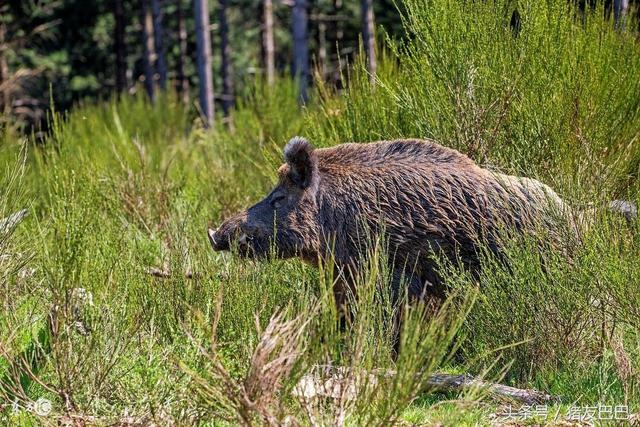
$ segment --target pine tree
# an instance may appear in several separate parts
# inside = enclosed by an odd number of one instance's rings
[[[163,17],[161,0],[151,0],[151,5],[153,21],[154,35],[154,41],[156,56],[156,69],[158,76],[158,82],[159,86],[162,90],[166,90],[167,74],[167,67],[163,36],[164,34],[162,21]]]
[[[372,1],[374,0],[361,0],[362,35],[362,41],[363,41],[366,58],[366,65],[372,82],[374,81],[377,67],[375,47],[375,32],[374,15]]]
[[[308,35],[308,5],[307,0],[294,0],[292,19],[293,53],[292,75],[299,80],[299,96],[302,103],[308,100],[307,90],[309,70]]]
[[[263,0],[262,5],[262,41],[263,67],[265,71],[267,83],[268,85],[272,85],[275,80],[275,53],[273,19],[273,5],[272,0]]]
[[[228,0],[219,0],[219,17],[220,39],[221,65],[221,71],[222,89],[221,93],[223,113],[224,113],[225,117],[229,116],[230,110],[233,104],[233,78],[231,62],[231,47],[229,41],[229,29],[227,15]]]
[[[199,94],[201,112],[206,127],[213,125],[214,117],[214,98],[212,72],[211,43],[209,27],[209,12],[207,0],[194,0],[194,5],[195,29],[197,45],[197,56],[199,83]]]
[[[144,85],[150,100],[153,102],[155,101],[155,67],[154,67],[156,56],[154,34],[153,17],[151,9],[150,0],[141,0],[141,16],[143,51]]]
[[[188,105],[189,101],[189,81],[186,74],[187,50],[187,33],[184,14],[183,6],[182,4],[183,0],[176,0],[176,30],[178,38],[178,54],[176,60],[176,66],[177,70],[176,75],[176,89],[185,105]]]

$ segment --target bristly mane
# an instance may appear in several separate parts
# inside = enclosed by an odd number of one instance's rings
[[[348,167],[352,169],[365,168],[391,167],[395,165],[409,164],[413,166],[417,164],[437,164],[441,166],[445,164],[454,164],[467,167],[476,166],[474,162],[465,155],[453,149],[444,147],[429,140],[414,140],[381,141],[363,144],[357,143],[342,144],[334,147],[315,150],[320,162],[320,169],[339,167]]]

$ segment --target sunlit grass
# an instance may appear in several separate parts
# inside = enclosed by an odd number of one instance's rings
[[[616,33],[599,8],[578,20],[566,1],[521,2],[522,30],[516,39],[507,24],[512,10],[500,1],[407,0],[409,40],[384,49],[375,86],[357,63],[349,72],[349,88],[339,95],[321,86],[303,108],[296,103],[295,84],[283,78],[272,88],[257,85],[252,95],[238,103],[231,131],[224,123],[205,133],[194,116],[170,95],[151,106],[141,97],[78,107],[66,117],[56,117],[48,140],[35,144],[8,131],[0,139],[0,219],[24,208],[31,214],[11,232],[0,236],[0,421],[33,425],[36,417],[11,413],[10,402],[50,398],[55,415],[97,416],[101,423],[115,422],[127,414],[167,423],[212,422],[218,416],[238,422],[238,414],[221,400],[235,396],[220,390],[210,364],[214,355],[237,385],[251,372],[251,358],[272,315],[284,312],[282,321],[307,320],[306,335],[298,337],[302,351],[267,408],[280,416],[290,415],[309,425],[310,413],[327,421],[342,413],[349,424],[395,422],[470,425],[489,424],[499,405],[480,393],[438,394],[422,391],[417,376],[440,370],[481,375],[515,386],[540,389],[563,398],[562,405],[627,404],[636,412],[639,403],[640,229],[603,208],[614,196],[638,201],[640,153],[640,52],[631,27]],[[274,183],[283,144],[293,135],[306,135],[316,146],[399,137],[431,137],[469,154],[483,166],[542,179],[578,209],[596,209],[570,258],[523,240],[507,247],[507,264],[487,256],[480,278],[472,278],[455,266],[447,265],[449,285],[460,292],[438,319],[425,319],[417,308],[404,336],[406,350],[395,363],[391,356],[388,300],[381,296],[388,272],[374,261],[360,282],[362,292],[351,328],[340,330],[330,296],[328,273],[294,261],[249,262],[210,250],[205,229],[261,198]],[[296,381],[313,364],[330,362],[364,369],[395,369],[406,375],[384,384],[384,394],[370,383],[359,400],[341,408],[335,402],[304,409],[291,394]],[[27,355],[37,375],[18,387]],[[92,295],[93,305],[80,302],[76,296],[80,287]],[[149,275],[149,266],[168,272],[168,279]],[[50,344],[39,333],[48,331],[52,316],[55,324]],[[261,411],[248,412],[260,421]]]

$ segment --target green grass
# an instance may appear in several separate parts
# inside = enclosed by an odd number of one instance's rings
[[[640,229],[601,208],[614,197],[638,201],[640,154],[640,53],[635,32],[614,30],[599,8],[578,18],[565,0],[519,2],[523,28],[517,38],[507,26],[512,9],[503,1],[406,0],[407,41],[385,44],[375,86],[357,62],[349,71],[349,87],[339,95],[320,85],[307,106],[297,106],[294,83],[282,78],[273,89],[258,84],[233,114],[233,131],[221,125],[206,133],[196,118],[169,94],[151,107],[143,98],[127,98],[98,105],[80,105],[65,117],[55,116],[50,136],[40,145],[6,130],[0,140],[0,219],[26,207],[31,215],[11,232],[0,235],[0,422],[30,426],[73,414],[96,417],[97,425],[112,423],[127,414],[166,423],[223,425],[294,417],[302,423],[329,423],[343,415],[347,424],[417,423],[455,425],[489,425],[499,404],[478,392],[439,394],[422,389],[424,376],[435,370],[477,374],[511,385],[535,388],[561,396],[563,414],[573,405],[628,405],[636,413],[640,404]],[[212,252],[205,234],[207,227],[260,199],[275,181],[283,144],[296,134],[307,136],[316,146],[401,137],[429,137],[467,153],[485,167],[537,178],[551,185],[577,209],[594,208],[579,244],[566,256],[523,239],[506,248],[507,265],[486,255],[479,285],[456,266],[443,265],[454,296],[438,317],[428,319],[418,306],[407,314],[402,353],[397,363],[391,359],[385,267],[373,261],[359,285],[361,293],[350,329],[339,330],[329,291],[331,276],[296,261],[243,262],[232,255]],[[358,400],[349,403],[317,402],[305,408],[291,391],[297,381],[312,364],[331,362],[365,370],[393,368],[401,374],[393,379],[365,382]],[[52,400],[54,413],[46,420],[24,412],[13,414],[7,403],[36,401],[40,396]],[[170,278],[154,278],[145,269],[156,266],[171,272]],[[77,288],[91,292],[93,304],[78,303]],[[268,364],[284,353],[298,354],[285,363]],[[242,402],[245,395],[260,402],[252,408]],[[373,260],[381,259],[379,245],[372,245]]]

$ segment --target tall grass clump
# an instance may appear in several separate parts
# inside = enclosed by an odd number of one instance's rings
[[[458,355],[470,371],[505,375],[512,384],[532,384],[570,399],[592,402],[602,398],[609,401],[637,401],[639,354],[635,308],[638,302],[637,224],[626,225],[620,216],[606,213],[606,207],[614,197],[638,201],[640,162],[640,50],[636,25],[615,26],[600,1],[585,10],[565,0],[464,2],[452,0],[406,0],[403,4],[406,39],[386,43],[382,63],[373,86],[362,63],[351,70],[349,88],[337,99],[327,91],[319,91],[325,122],[309,116],[310,135],[321,144],[407,137],[427,137],[457,149],[492,170],[537,178],[554,188],[579,216],[596,209],[571,255],[554,248],[541,252],[537,242],[526,239],[509,244],[502,259],[485,254],[480,277],[473,277],[456,267],[445,269],[452,287],[478,287],[481,294],[464,327],[466,339]],[[516,28],[509,25],[516,9],[521,20]]]
[[[256,168],[268,143],[248,138],[263,126],[254,107],[243,107],[243,131],[230,134],[221,128],[206,134],[172,95],[152,106],[142,97],[120,99],[97,105],[82,105],[66,116],[53,115],[50,136],[41,144],[30,144],[5,136],[0,146],[3,163],[0,178],[0,220],[28,207],[30,218],[0,234],[2,303],[0,326],[0,423],[36,423],[37,417],[25,407],[43,397],[52,402],[52,418],[85,423],[97,417],[105,423],[118,422],[130,413],[137,420],[155,419],[158,424],[188,416],[191,405],[188,381],[176,365],[175,353],[188,360],[189,348],[183,325],[194,308],[208,314],[222,282],[239,284],[229,293],[220,327],[224,332],[225,352],[231,356],[248,335],[241,330],[246,319],[253,325],[253,315],[262,309],[264,319],[296,290],[295,280],[280,276],[301,277],[300,266],[247,266],[214,258],[205,235],[207,224],[238,208],[264,190],[254,183],[265,179]],[[293,114],[289,109],[271,115],[271,119]],[[268,140],[286,138],[282,135],[272,135]],[[272,96],[283,96],[280,88]],[[287,135],[295,130],[278,130]]]
[[[476,302],[462,328],[459,360],[471,370],[485,371],[492,375],[504,375],[506,381],[512,384],[529,383],[562,397],[567,401],[592,402],[596,401],[638,404],[640,353],[637,339],[640,299],[640,283],[638,223],[628,224],[623,218],[607,212],[598,214],[581,234],[579,244],[568,254],[553,246],[542,249],[537,238],[529,236],[508,241],[500,258],[486,250],[482,252],[480,275],[471,277],[452,265],[442,267],[452,288],[478,286],[480,291]]]
[[[502,1],[406,0],[403,7],[407,37],[400,41],[385,41],[373,85],[361,62],[344,73],[349,85],[340,95],[320,84],[305,107],[296,103],[296,83],[282,78],[272,88],[257,83],[237,105],[231,120],[208,130],[171,94],[152,105],[142,97],[124,97],[97,105],[84,103],[65,116],[52,115],[50,135],[38,143],[27,143],[8,131],[0,136],[0,220],[28,208],[29,217],[0,233],[0,424],[66,423],[187,425],[196,423],[388,425],[401,422],[408,410],[414,422],[422,422],[447,404],[425,390],[427,375],[442,368],[500,378],[513,385],[536,388],[564,397],[564,402],[638,404],[640,275],[638,225],[604,209],[614,197],[638,201],[640,154],[640,53],[633,24],[614,28],[600,4],[583,12],[564,0],[508,2]],[[333,271],[329,264],[316,269],[294,260],[253,262],[211,251],[205,230],[264,196],[274,182],[283,144],[295,134],[307,136],[317,147],[390,138],[428,137],[458,149],[490,169],[537,178],[552,186],[586,222],[570,252],[524,238],[507,244],[501,257],[481,253],[482,269],[476,277],[453,264],[441,266],[454,295],[440,309],[390,304],[384,246],[373,244],[346,317],[339,317],[332,297]],[[25,407],[43,397],[51,401],[51,413],[47,418],[11,408],[14,401]],[[400,311],[404,317],[398,359],[393,359],[394,317]],[[336,386],[320,397],[299,386],[319,382]],[[466,409],[456,405],[441,418],[455,425]],[[515,8],[520,14],[520,26],[513,30],[509,24]],[[473,306],[466,295],[478,295]]]
[[[437,309],[426,305],[393,304],[387,284],[390,273],[384,263],[384,253],[377,244],[368,255],[367,267],[357,280],[358,296],[352,295],[345,318],[337,311],[332,291],[334,280],[331,263],[320,267],[319,288],[307,286],[298,298],[281,307],[268,321],[261,321],[257,315],[255,325],[251,332],[255,338],[245,341],[245,351],[237,351],[233,364],[224,355],[219,328],[225,296],[219,296],[212,327],[206,323],[194,323],[195,329],[188,333],[201,356],[199,372],[184,362],[182,367],[193,380],[199,403],[196,412],[205,418],[216,418],[243,425],[393,425],[400,422],[402,414],[420,394],[427,392],[429,375],[449,360],[455,346],[455,337],[472,302],[470,295],[461,292]],[[403,320],[400,331],[399,355],[395,361],[392,355],[395,313],[400,312]]]
[[[634,24],[616,30],[612,21],[605,17],[602,1],[582,12],[573,2],[562,0],[516,2],[503,0],[472,2],[452,0],[406,0],[404,22],[408,37],[404,41],[391,43],[374,85],[369,85],[366,73],[359,67],[352,73],[349,88],[337,105],[335,100],[326,101],[325,116],[329,123],[310,124],[318,139],[334,143],[347,140],[362,141],[400,137],[428,137],[466,153],[481,164],[505,171],[539,178],[561,191],[565,197],[585,202],[602,193],[624,195],[638,190],[637,178],[640,160],[640,49]],[[519,12],[520,24],[516,30],[509,25],[514,10]]]
[[[0,308],[2,315],[0,319],[0,414],[15,405],[33,405],[36,400],[33,396],[35,390],[46,393],[26,372],[39,372],[43,366],[44,352],[49,351],[50,337],[45,328],[42,328],[43,312],[36,307],[44,292],[33,279],[35,272],[31,263],[35,254],[28,227],[33,226],[29,216],[32,212],[32,203],[24,194],[27,165],[23,142],[19,141],[12,150],[0,148],[0,157],[6,160],[0,170]]]

